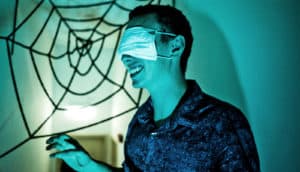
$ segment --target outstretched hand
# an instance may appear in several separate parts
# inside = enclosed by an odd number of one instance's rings
[[[56,158],[61,159],[67,163],[70,167],[77,171],[82,171],[86,165],[87,166],[92,160],[92,159],[89,155],[84,149],[76,140],[69,136],[64,134],[60,134],[62,135],[58,135],[50,137],[46,142],[48,144],[46,148],[46,150],[50,150],[55,149],[58,151],[49,155],[52,158]]]

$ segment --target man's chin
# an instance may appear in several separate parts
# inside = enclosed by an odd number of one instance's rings
[[[135,88],[143,88],[143,87],[140,82],[133,80],[132,81],[132,87]]]
[[[143,88],[141,87],[140,86],[136,84],[132,84],[132,87],[135,88]]]

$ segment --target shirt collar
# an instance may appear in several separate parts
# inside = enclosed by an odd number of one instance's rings
[[[199,112],[200,114],[203,112],[207,109],[213,106],[209,101],[203,101],[203,100],[206,96],[206,94],[202,92],[202,91],[199,85],[193,80],[187,80],[188,85],[187,89],[174,110],[171,116],[167,119],[165,123],[162,127],[170,129],[176,128],[177,125],[181,125],[194,128],[197,126],[200,117]],[[149,97],[147,101],[140,107],[137,113],[138,113],[138,119],[140,123],[144,123],[153,122],[154,124],[153,115],[153,110],[152,101],[150,97]]]

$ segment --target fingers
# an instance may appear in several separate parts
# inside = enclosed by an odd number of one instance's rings
[[[74,150],[67,150],[50,154],[51,159],[52,158],[56,158],[64,160],[67,164],[73,168],[78,170],[79,169],[83,167],[91,161],[91,159],[88,154],[85,153],[81,150],[76,150],[72,149]]]
[[[57,143],[55,143],[47,145],[46,150],[57,149],[62,149],[61,145]]]
[[[57,135],[53,136],[46,140],[47,145],[48,144],[51,144],[55,142],[59,142],[63,141],[67,139],[70,139],[71,137],[67,135],[63,134],[59,134],[61,135]]]
[[[50,154],[50,157],[53,158],[58,158],[63,160],[69,158],[75,157],[76,155],[81,153],[81,151],[79,150],[73,149],[71,150],[66,150]]]
[[[73,141],[74,139],[67,135],[57,135],[49,138],[46,142],[49,145],[46,148],[46,150],[56,149],[60,151],[68,150],[73,149],[79,148],[78,145],[77,141]]]
[[[54,149],[58,150],[57,152],[50,154],[50,158],[56,158],[61,159],[64,161],[71,167],[77,171],[81,171],[81,169],[85,167],[88,163],[92,161],[91,157],[89,155],[77,141],[71,137],[67,135],[63,134],[59,135],[56,135],[49,138],[46,142],[48,145],[46,146],[46,150],[50,150]]]

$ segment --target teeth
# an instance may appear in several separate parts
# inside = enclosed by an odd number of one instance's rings
[[[131,74],[135,74],[141,71],[143,68],[142,66],[138,66],[134,68],[129,70],[130,75]]]

